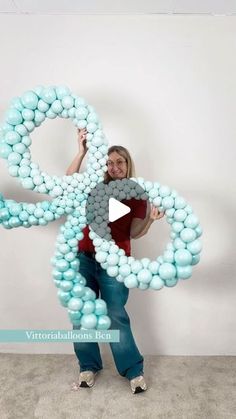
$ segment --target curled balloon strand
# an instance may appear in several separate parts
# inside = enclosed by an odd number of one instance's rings
[[[105,300],[96,297],[95,291],[86,286],[86,279],[79,273],[78,243],[83,237],[83,229],[89,223],[89,236],[92,240],[96,251],[95,258],[113,279],[122,282],[129,288],[161,290],[164,286],[173,287],[178,281],[190,278],[192,274],[192,266],[200,262],[201,243],[199,239],[202,233],[198,218],[193,212],[191,206],[174,190],[157,182],[146,181],[140,177],[131,179],[131,183],[126,179],[111,182],[98,194],[93,194],[93,189],[103,182],[107,159],[108,145],[98,118],[93,107],[87,104],[84,99],[75,95],[65,86],[42,87],[40,86],[12,100],[11,105],[0,128],[0,156],[7,160],[10,175],[17,178],[24,188],[52,196],[53,200],[39,202],[35,204],[7,200],[0,193],[0,224],[7,229],[19,227],[43,226],[65,215],[67,220],[60,228],[56,243],[55,253],[51,261],[53,266],[53,279],[58,291],[58,297],[61,304],[68,309],[69,318],[72,324],[82,329],[109,329],[111,324]],[[131,256],[126,256],[124,250],[119,248],[111,237],[108,216],[103,204],[107,196],[112,196],[118,200],[135,198],[140,200],[139,187],[145,192],[141,199],[147,199],[158,209],[165,212],[166,218],[171,228],[170,236],[171,242],[167,244],[163,254],[152,261],[148,257],[138,260]],[[83,174],[77,173],[71,176],[52,176],[42,171],[37,163],[32,162],[30,151],[31,139],[29,134],[47,118],[53,119],[57,117],[71,118],[75,127],[87,129],[88,160],[86,170]],[[95,230],[89,222],[89,204],[93,209],[93,218],[97,224]]]

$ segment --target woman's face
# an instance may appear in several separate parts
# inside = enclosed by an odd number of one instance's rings
[[[117,152],[113,152],[109,154],[107,162],[108,172],[108,173],[112,179],[116,180],[118,179],[122,179],[127,177],[127,163],[124,157],[117,153]]]

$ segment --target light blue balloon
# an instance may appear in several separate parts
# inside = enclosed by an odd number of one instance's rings
[[[186,211],[182,209],[179,209],[175,211],[174,215],[174,219],[179,222],[183,222],[186,219],[187,215]]]
[[[97,330],[105,330],[109,329],[111,325],[111,321],[109,317],[106,315],[100,315],[97,319],[97,324],[96,326]]]
[[[51,104],[57,99],[55,90],[54,89],[50,87],[46,87],[45,89],[44,87],[41,93],[41,99],[48,104]]]
[[[68,303],[68,309],[76,311],[78,311],[82,309],[84,303],[83,302],[81,298],[75,297],[71,297]]]
[[[71,281],[75,278],[76,274],[75,270],[71,268],[68,269],[68,270],[63,273],[63,276],[65,280]]]
[[[163,279],[159,278],[161,277],[157,275],[154,275],[152,278],[151,282],[150,283],[150,288],[157,290],[159,290],[163,288],[165,284],[163,280]]]
[[[177,284],[178,280],[177,278],[171,278],[173,279],[168,279],[165,281],[165,285],[168,287],[173,287]]]
[[[71,93],[69,88],[65,86],[60,86],[56,87],[56,94],[58,99],[62,99],[65,96],[69,96]]]
[[[86,329],[95,329],[97,324],[97,316],[95,314],[91,313],[92,314],[86,314],[82,315],[81,320],[81,326]]]
[[[56,100],[52,103],[51,108],[51,110],[55,113],[57,114],[63,111],[63,107],[61,102],[60,100]]]
[[[25,145],[21,143],[17,143],[19,144],[15,144],[13,147],[13,151],[22,155],[22,154],[26,152],[27,149]]]
[[[28,131],[27,131],[26,127],[22,124],[17,125],[15,127],[15,131],[22,136],[26,135]]]
[[[30,121],[34,119],[35,115],[33,110],[29,109],[23,109],[22,114],[23,119],[26,120]]]
[[[191,265],[197,265],[195,264],[199,263],[200,259],[200,254],[197,254],[192,256],[192,261]]]
[[[185,220],[184,225],[185,223],[185,227],[187,227],[193,229],[197,227],[199,223],[199,222],[198,218],[193,214],[189,214]]]
[[[15,165],[19,164],[22,158],[20,154],[15,152],[13,152],[9,154],[8,157],[8,163],[11,165]]]
[[[0,157],[5,158],[3,159],[7,159],[9,155],[12,151],[12,147],[8,144],[4,143],[0,143]]]
[[[181,266],[185,266],[191,264],[192,260],[192,256],[190,252],[186,249],[179,249],[175,252],[174,257],[175,261],[177,265]]]
[[[184,228],[180,233],[180,237],[184,242],[188,243],[195,240],[196,238],[196,233],[193,229],[189,228]]]
[[[107,314],[107,308],[106,304],[104,300],[98,298],[98,299],[95,300],[95,309],[94,313],[98,316],[105,315]]]
[[[202,246],[201,242],[197,239],[187,244],[187,249],[194,255],[195,255],[201,252],[202,248]]]
[[[176,269],[172,264],[168,263],[162,263],[159,269],[159,275],[161,279],[166,280],[168,279],[169,280],[175,277],[176,273]]]
[[[138,281],[135,274],[131,273],[133,274],[128,275],[124,280],[124,283],[127,288],[136,288],[138,285]]]
[[[74,100],[69,94],[68,96],[64,96],[61,101],[62,107],[66,109],[69,109],[73,107],[74,105]]]
[[[83,314],[89,314],[93,313],[95,309],[95,305],[94,301],[85,301],[83,306],[82,310],[81,310]]]
[[[16,203],[14,203],[9,209],[9,213],[13,216],[18,216],[22,210],[22,208],[20,204]]]
[[[177,277],[181,279],[187,279],[191,277],[192,273],[192,266],[177,266]]]
[[[26,92],[22,95],[21,100],[24,107],[31,110],[35,110],[37,108],[38,102],[38,97],[34,92],[30,91]]]
[[[40,99],[38,103],[38,110],[43,113],[47,112],[49,109],[50,105],[41,99]]]
[[[10,131],[6,133],[5,138],[5,142],[10,145],[14,145],[20,142],[21,138],[19,134],[17,132],[13,131]]]
[[[10,109],[6,114],[6,119],[7,123],[11,124],[12,125],[17,125],[22,123],[23,119],[21,113],[16,109]]]

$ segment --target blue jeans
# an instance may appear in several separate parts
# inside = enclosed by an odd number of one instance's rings
[[[124,284],[119,282],[114,278],[109,276],[106,272],[94,258],[87,255],[80,251],[78,255],[80,262],[80,272],[85,278],[87,282],[86,285],[95,291],[97,298],[99,298],[99,290],[103,299],[107,304],[108,314],[111,320],[111,329],[118,329],[120,332],[120,342],[109,343],[117,370],[120,375],[130,380],[135,377],[143,374],[143,357],[140,353],[136,345],[131,329],[129,317],[124,307],[127,301],[129,293],[129,289]],[[77,357],[80,368],[80,372],[89,370],[96,372],[103,368],[98,342],[74,342],[74,350]],[[74,329],[78,329],[78,326],[73,326]]]

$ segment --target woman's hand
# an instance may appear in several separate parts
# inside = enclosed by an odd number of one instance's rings
[[[157,220],[161,219],[164,216],[165,212],[160,212],[155,206],[151,204],[151,207],[149,216],[150,220],[154,221]]]
[[[79,150],[82,155],[85,155],[87,153],[88,149],[88,148],[86,144],[86,140],[87,132],[86,128],[82,129],[77,129],[78,137]]]

